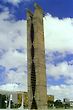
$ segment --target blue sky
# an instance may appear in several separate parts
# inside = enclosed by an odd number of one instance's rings
[[[44,13],[49,13],[53,16],[56,16],[60,18],[64,18],[68,17],[72,18],[73,16],[72,9],[73,11],[73,0],[45,0],[47,1],[43,0],[12,0],[14,1],[8,0],[0,0],[0,2],[1,6],[0,11],[3,11],[2,5],[4,7],[8,7],[10,13],[14,14],[14,15],[17,20],[22,19],[26,19],[26,13],[25,15],[26,11],[27,8],[32,10],[33,11],[34,10],[33,6],[35,2],[39,4],[42,8],[44,11]]]
[[[45,47],[45,53],[46,67],[47,87],[47,94],[51,94],[55,96],[55,99],[61,99],[65,97],[70,99],[73,100],[73,96],[71,95],[73,92],[73,0],[0,0],[0,76],[1,74],[0,81],[0,89],[3,90],[5,89],[9,91],[10,85],[14,87],[14,85],[20,88],[23,90],[27,91],[27,52],[26,54],[27,48],[27,35],[26,14],[26,10],[29,9],[33,12],[34,12],[34,4],[35,2],[39,4],[42,8],[44,11],[44,17],[43,19],[44,23],[44,27]]]

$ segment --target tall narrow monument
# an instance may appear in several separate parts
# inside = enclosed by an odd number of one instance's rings
[[[43,109],[45,110],[47,107],[47,97],[46,82],[46,74],[45,59],[45,54],[44,39],[43,21],[43,12],[41,8],[36,4],[35,7],[35,11],[33,15],[30,11],[27,11],[27,58],[28,74],[28,89],[29,105],[29,109],[41,109],[39,110]]]

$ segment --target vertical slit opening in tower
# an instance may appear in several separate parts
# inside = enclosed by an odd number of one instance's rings
[[[33,61],[34,58],[34,46],[32,44],[31,49],[31,55]]]
[[[32,22],[31,25],[31,36],[30,34],[31,38],[31,42],[33,43],[34,39],[34,27]]]
[[[36,77],[35,70],[35,66],[34,62],[32,62],[31,67],[31,84],[33,96],[34,96],[35,92],[36,84]]]
[[[32,109],[37,109],[37,104],[35,98],[33,97],[31,108]]]

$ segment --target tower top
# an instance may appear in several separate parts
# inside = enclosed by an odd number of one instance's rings
[[[42,8],[36,3],[34,3],[34,5],[35,9],[39,9],[42,13],[44,16],[44,12]]]
[[[33,14],[28,8],[27,10],[27,20],[31,18],[32,18]]]
[[[42,8],[36,3],[34,3],[34,7],[37,8],[41,9],[42,11]]]
[[[40,6],[36,3],[34,3],[34,6],[35,10],[40,10],[40,11],[43,15],[44,17],[44,12]],[[30,19],[28,18],[33,16],[33,14],[28,8],[27,10],[27,19]]]

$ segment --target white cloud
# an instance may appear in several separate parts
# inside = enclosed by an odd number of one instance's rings
[[[47,15],[44,19],[44,28],[45,42],[46,52],[48,56],[47,57],[48,63],[47,61],[46,68],[47,76],[51,76],[57,80],[61,79],[60,78],[60,76],[64,76],[65,78],[64,82],[66,83],[63,85],[59,84],[55,85],[49,85],[49,81],[48,83],[47,92],[49,94],[51,94],[55,96],[55,99],[59,99],[68,98],[72,100],[73,100],[73,94],[72,96],[73,90],[73,65],[72,65],[68,65],[68,63],[65,61],[59,62],[56,66],[50,63],[49,62],[54,60],[57,58],[57,59],[61,59],[65,57],[66,56],[66,52],[71,53],[72,53],[73,49],[73,19],[68,18],[66,19],[61,19],[61,20],[55,17],[53,17],[49,15]],[[51,52],[58,50],[59,52],[63,52],[63,54],[59,56],[52,56]],[[70,64],[73,62],[73,61],[69,61],[69,64]]]
[[[54,85],[50,86],[47,88],[47,94],[50,94],[55,96],[55,101],[57,99],[61,99],[62,101],[63,98],[67,98],[71,100],[73,100],[73,85],[62,85],[58,86],[60,85],[52,86]]]
[[[70,19],[71,18],[59,19],[56,17],[52,17],[51,15],[47,14],[44,19],[44,28],[45,42],[46,49],[53,50],[58,50],[62,51],[60,50],[64,51],[69,49],[73,50],[73,19],[72,18]]]
[[[57,79],[58,77],[59,79],[61,75],[67,78],[68,78],[68,77],[73,79],[73,65],[68,65],[68,63],[66,62],[62,62],[58,64],[57,65],[57,66],[50,64],[49,64],[45,67],[47,67],[47,75],[53,76],[53,77]]]
[[[6,77],[5,76],[6,80],[5,78],[6,83],[18,83],[22,84],[19,86],[22,87],[22,85],[27,85],[27,76],[25,72],[23,71],[26,71],[26,67],[27,55],[26,56],[27,52],[26,54],[27,39],[26,41],[27,37],[27,32],[26,21],[24,20],[17,21],[17,22],[13,20],[12,21],[6,20],[8,19],[13,15],[10,15],[8,10],[4,9],[6,10],[0,14],[0,50],[2,58],[1,56],[0,61],[0,65],[4,66],[5,67],[6,67],[5,75]],[[15,66],[17,69],[17,71],[15,72],[10,70],[10,68],[14,68]],[[16,50],[17,49],[21,49],[19,50],[23,49],[23,53],[22,51],[21,53]],[[3,51],[4,49],[4,53]]]
[[[73,49],[73,19],[68,18],[64,19],[59,19],[55,17],[49,16],[51,15],[46,15],[46,17],[44,19],[44,28],[45,44],[47,56],[47,61],[48,59],[46,66],[47,70],[46,68],[47,76],[51,76],[56,79],[54,80],[59,80],[60,78],[60,76],[64,76],[65,78],[64,82],[66,83],[63,85],[59,84],[55,85],[49,85],[49,81],[48,83],[47,92],[49,94],[51,94],[55,96],[55,99],[59,99],[68,98],[72,100],[73,100],[73,94],[72,96],[73,90],[73,65],[69,65],[68,64],[66,61],[59,62],[56,66],[48,62],[53,61],[55,61],[57,59],[61,59],[65,57],[66,56],[66,52],[71,53],[72,53]],[[49,54],[56,50],[63,53],[59,56],[52,56],[52,54]],[[69,64],[71,64],[72,64],[73,60],[69,61]]]
[[[17,73],[19,72],[9,71],[9,73],[7,73],[7,82],[10,83],[8,82],[13,83],[18,83],[22,85],[27,85],[27,77],[26,73],[22,72]]]
[[[27,57],[26,53],[20,53],[14,50],[15,51],[11,50],[8,50],[5,55],[4,54],[1,60],[0,58],[0,65],[2,65],[6,67],[7,68],[18,67],[18,66],[26,64],[27,58]]]
[[[26,36],[27,31],[25,30],[27,30],[26,27],[26,21],[24,20],[22,20],[15,22],[16,21],[12,22],[4,20],[7,19],[11,16],[10,15],[8,11],[7,11],[6,11],[1,14],[0,15],[0,48],[9,49],[9,48],[12,49],[21,48],[26,47],[26,38],[27,34]]]
[[[27,91],[25,87],[26,86],[22,86],[22,87],[23,88],[19,87],[19,85],[15,84],[8,83],[10,84],[1,85],[0,88],[0,92],[4,92],[4,93],[9,91],[10,92],[22,92]]]
[[[0,58],[0,64],[2,64],[6,66],[10,66],[9,65],[11,66],[11,64],[14,65],[18,65],[19,62],[21,64],[23,62],[23,58],[25,63],[26,62],[26,48],[27,42],[26,38],[27,40],[26,22],[25,20],[17,21],[18,22],[12,21],[12,22],[4,19],[8,19],[10,16],[9,12],[8,10],[0,14],[0,49],[2,49],[6,51],[3,56],[1,60]],[[25,51],[22,53],[17,52],[16,49],[24,49]]]
[[[14,4],[12,5],[16,5],[21,2],[23,2],[21,1],[28,2],[32,0],[4,0],[4,2],[8,2]]]

